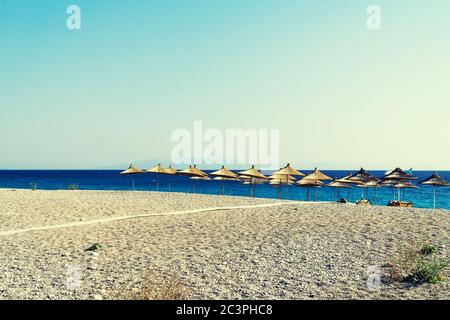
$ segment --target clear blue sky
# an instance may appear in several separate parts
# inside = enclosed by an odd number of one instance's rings
[[[450,1],[446,0],[313,0],[151,0],[118,1],[86,0],[59,1],[0,0],[0,168],[93,168],[146,159],[170,159],[170,134],[176,128],[192,128],[194,120],[202,120],[207,128],[279,128],[281,135],[281,159],[303,166],[322,165],[330,169],[346,167],[388,168],[398,166],[426,169],[450,169]],[[366,29],[366,8],[373,3],[382,8],[382,30],[374,32]],[[82,31],[69,31],[66,27],[66,8],[71,4],[80,5],[82,12]]]

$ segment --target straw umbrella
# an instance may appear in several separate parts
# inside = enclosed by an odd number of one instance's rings
[[[221,169],[218,170],[211,173],[210,174],[210,175],[215,177],[214,180],[220,180],[222,181],[222,185],[221,194],[224,195],[224,189],[225,189],[224,185],[224,181],[237,181],[239,180],[238,175],[229,170],[224,166],[222,166]]]
[[[313,180],[333,180],[332,178],[324,174],[316,168],[314,168],[316,169],[312,172],[308,174],[304,177],[304,179]]]
[[[250,196],[253,197],[255,196],[253,188],[254,181],[252,180],[257,179],[267,180],[267,177],[257,170],[254,165],[249,169],[244,171],[239,172],[239,175],[245,177],[249,179],[250,191]]]
[[[350,188],[352,187],[348,184],[343,182],[336,181],[338,180],[334,180],[325,186],[335,188],[338,190],[338,199],[340,196],[340,189],[343,188]],[[335,194],[335,200],[336,198],[336,192],[334,192]]]
[[[350,173],[345,176],[341,178],[335,179],[336,182],[339,182],[347,184],[353,184],[358,186],[363,184],[362,182],[355,180],[350,180],[350,178],[354,175]],[[350,200],[350,196],[351,190],[352,189],[348,188],[348,197]],[[364,198],[364,194],[362,192],[362,198]]]
[[[296,182],[296,186],[301,187],[306,187],[307,189],[307,201],[310,201],[310,188],[313,187],[320,187],[324,185],[324,182],[320,181],[322,180],[314,179],[316,180],[310,179],[306,179],[306,177],[305,177],[300,180]]]
[[[436,191],[437,187],[446,187],[450,186],[450,184],[437,174],[437,172],[434,172],[431,176],[419,182],[419,184],[428,185],[429,185],[433,186],[434,192],[434,209],[436,209]]]
[[[332,178],[326,175],[320,171],[316,168],[311,172],[304,176],[301,181],[303,180],[312,181],[316,181],[333,180]],[[313,185],[311,185],[311,187],[316,187]],[[309,189],[308,191],[308,197],[309,195]],[[317,193],[316,196],[317,198]]]
[[[399,168],[397,168],[387,173],[383,176],[383,178],[380,184],[382,185],[393,186],[398,189],[398,201],[400,201],[400,189],[408,188],[412,185],[406,181],[418,179],[414,176],[406,172]]]
[[[169,165],[169,166],[166,170],[167,174],[171,175],[175,175],[177,173],[177,169],[176,171],[172,166],[173,165]],[[168,189],[170,193],[171,187],[171,179],[169,175]]]
[[[120,175],[131,175],[132,181],[133,192],[135,190],[135,186],[134,175],[136,174],[140,174],[145,173],[144,171],[136,167],[134,167],[131,163],[129,167],[129,168],[121,172]]]
[[[195,165],[194,166],[190,166],[187,168],[176,173],[178,175],[190,177],[203,177],[207,176],[206,173],[202,172],[201,170],[197,169]],[[194,183],[193,185],[192,183],[192,187],[193,193],[195,190]]]
[[[389,172],[383,176],[383,179],[396,180],[415,180],[418,178],[410,174],[399,168],[397,168]]]
[[[199,175],[201,175],[205,177],[209,176],[207,175],[209,174],[207,174],[201,170],[196,167],[198,166],[194,165],[192,169]]]
[[[156,188],[158,192],[159,190],[159,174],[170,174],[167,170],[162,167],[161,164],[159,164],[145,171],[148,173],[155,173],[157,177],[156,180]]]
[[[306,175],[292,167],[289,163],[284,167],[280,169],[280,170],[273,173],[273,175],[279,175],[289,177],[295,176],[299,176],[303,177]],[[286,183],[286,198],[288,198],[288,193],[289,185],[290,184]]]
[[[368,173],[365,169],[361,168],[359,171],[354,174],[351,174],[348,178],[347,176],[346,180],[353,184],[359,185],[357,186],[361,188],[362,194],[361,196],[363,200],[364,198],[364,188],[366,188],[365,184],[370,181],[374,177]]]

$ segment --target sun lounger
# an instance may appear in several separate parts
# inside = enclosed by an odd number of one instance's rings
[[[406,207],[410,208],[413,207],[413,203],[411,202],[401,201],[391,200],[390,202],[389,200],[388,206],[395,207]]]
[[[356,205],[365,206],[370,206],[371,204],[369,200],[365,199],[361,199],[357,201],[356,204]]]

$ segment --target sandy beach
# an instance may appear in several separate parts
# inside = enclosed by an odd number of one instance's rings
[[[180,279],[193,299],[450,299],[449,280],[433,285],[408,286],[402,283],[383,283],[372,291],[367,288],[368,268],[380,267],[398,256],[411,242],[427,240],[438,246],[443,256],[448,257],[450,238],[450,214],[444,210],[405,209],[382,207],[358,207],[350,204],[320,203],[308,203],[263,199],[170,193],[108,191],[40,191],[0,189],[0,299],[109,299],[112,292],[131,290],[139,287],[145,274],[150,273],[161,279],[172,277]],[[75,288],[68,286],[68,280],[74,277],[74,269],[81,285]],[[95,242],[102,245],[97,252],[84,251]]]

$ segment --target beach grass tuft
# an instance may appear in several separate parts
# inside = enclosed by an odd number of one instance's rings
[[[420,254],[423,256],[428,256],[433,254],[438,253],[439,250],[438,249],[435,245],[429,244],[428,243],[423,245],[420,251]]]
[[[421,259],[417,267],[411,275],[410,277],[413,282],[417,284],[428,283],[434,284],[440,281],[445,281],[444,269],[448,267],[448,263],[445,259],[438,257],[434,257],[430,259]]]
[[[406,282],[418,285],[428,283],[434,284],[445,280],[445,276],[444,271],[449,265],[446,259],[436,256],[439,252],[438,247],[430,243],[426,243],[419,245],[416,243],[411,243],[410,245],[405,247],[399,258],[395,259],[393,263],[388,263],[389,270],[387,276],[391,282]]]

